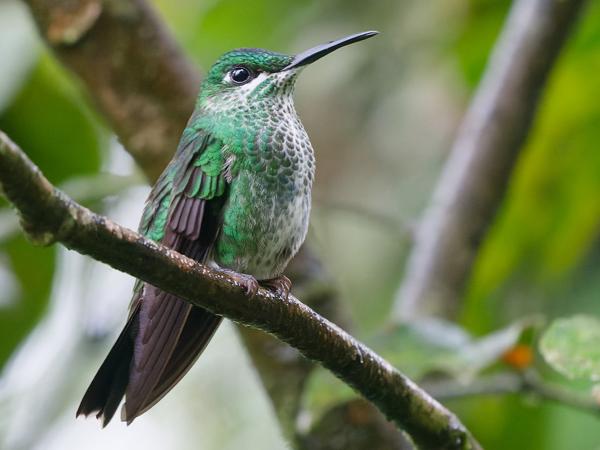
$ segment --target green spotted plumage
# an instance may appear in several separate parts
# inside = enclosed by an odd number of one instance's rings
[[[282,272],[304,240],[307,232],[315,164],[312,147],[294,108],[292,94],[297,75],[302,67],[337,48],[373,35],[367,32],[317,47],[294,57],[258,49],[238,49],[225,54],[212,67],[202,84],[195,110],[182,135],[176,154],[151,191],[138,230],[146,236],[198,261],[242,274],[250,287],[257,280],[268,285],[284,278],[285,293],[290,287]],[[135,288],[128,322],[82,399],[78,414],[96,413],[105,426],[111,419],[124,395],[122,419],[129,423],[160,400],[188,370],[205,347],[221,322],[221,318],[139,280]]]

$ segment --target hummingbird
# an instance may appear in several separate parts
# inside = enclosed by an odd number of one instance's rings
[[[230,273],[244,288],[247,295],[253,297],[260,285],[287,297],[292,283],[282,273],[303,242],[307,233],[311,204],[311,192],[315,169],[315,160],[311,143],[295,109],[292,96],[297,77],[304,67],[339,48],[375,36],[377,32],[369,31],[352,35],[314,47],[294,56],[253,48],[236,49],[222,55],[213,65],[203,80],[194,111],[184,130],[174,156],[150,192],[139,226],[140,233],[197,261]],[[110,422],[124,397],[120,418],[128,424],[152,407],[171,390],[192,366],[209,342],[223,318],[187,302],[148,283],[136,280],[127,322],[84,395],[76,415],[95,414],[104,427]]]

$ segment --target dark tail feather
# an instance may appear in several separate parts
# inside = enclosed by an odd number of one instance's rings
[[[139,415],[152,397],[152,391],[158,383],[168,363],[172,356],[187,319],[192,308],[190,304],[170,294],[146,284],[143,289],[143,298],[138,317],[138,332],[135,339],[133,360],[131,366],[129,380],[126,392],[126,400],[121,418],[129,424]]]
[[[76,418],[80,415],[88,416],[89,414],[96,413],[96,417],[101,420],[103,428],[107,425],[113,417],[126,390],[128,384],[130,363],[133,357],[134,346],[132,332],[132,327],[139,308],[135,308],[112,348],[90,384],[82,399],[76,414]]]
[[[202,308],[192,307],[176,346],[158,382],[149,396],[134,417],[128,417],[126,412],[127,406],[122,411],[122,420],[130,422],[136,417],[147,411],[159,401],[173,388],[190,369],[206,347],[222,321],[222,317],[216,316]]]
[[[206,347],[223,319],[201,308],[193,307],[182,300],[150,286],[144,286],[146,295],[141,294],[135,303],[127,323],[86,391],[75,416],[94,414],[101,420],[103,428],[110,422],[124,396],[126,401],[121,413],[121,418],[129,424],[137,417],[149,409],[171,390],[188,371]]]
[[[129,377],[125,394],[125,403],[121,413],[121,419],[129,424],[155,404],[185,375],[209,342],[222,319],[203,309],[195,307],[173,295],[149,285],[145,285],[142,292],[143,297],[137,318],[137,330],[134,346],[133,357],[129,372]]]

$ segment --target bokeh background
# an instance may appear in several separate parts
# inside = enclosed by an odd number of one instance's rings
[[[316,149],[318,165],[310,236],[314,248],[332,274],[356,336],[383,352],[398,368],[418,378],[443,366],[451,374],[505,371],[512,368],[482,352],[471,359],[460,357],[461,351],[480,336],[513,336],[516,322],[534,316],[544,320],[576,314],[600,315],[600,62],[600,2],[590,2],[551,75],[537,118],[512,178],[509,190],[479,255],[456,323],[429,324],[426,347],[415,335],[381,335],[390,328],[391,315],[415,225],[427,203],[463,115],[511,4],[504,0],[361,1],[355,0],[154,0],[154,4],[185,51],[198,67],[206,69],[221,53],[235,47],[260,47],[290,53],[357,31],[378,29],[381,36],[330,55],[304,72],[297,86],[296,105]],[[35,248],[21,235],[14,212],[0,199],[0,449],[128,448],[277,449],[289,448],[253,367],[230,323],[222,327],[198,364],[161,403],[128,427],[116,421],[102,431],[94,420],[74,420],[76,405],[124,321],[133,279],[59,246]],[[49,179],[85,205],[135,229],[149,188],[135,165],[92,106],[80,83],[47,52],[23,3],[15,0],[0,0],[0,127],[26,151]],[[522,393],[503,395],[484,395],[446,401],[487,449],[600,449],[600,427],[594,414]],[[306,420],[348,393],[322,372],[316,372],[306,395]],[[533,364],[543,376],[578,393],[590,393],[591,383],[569,381],[552,371],[535,352]]]

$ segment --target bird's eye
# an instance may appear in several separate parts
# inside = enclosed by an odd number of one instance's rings
[[[236,67],[230,71],[230,77],[233,82],[237,84],[243,84],[247,82],[251,79],[252,75],[251,71],[244,67]]]

